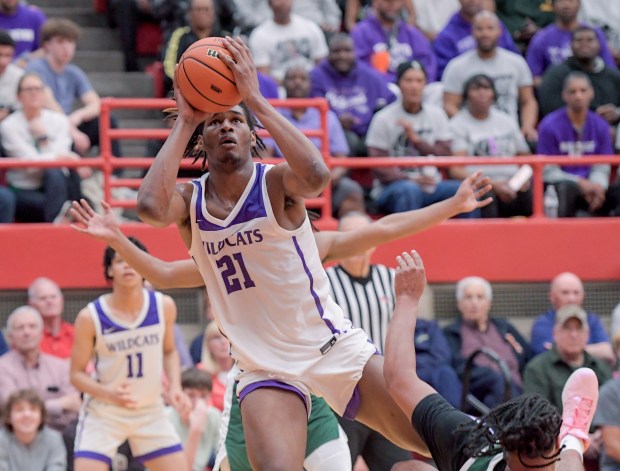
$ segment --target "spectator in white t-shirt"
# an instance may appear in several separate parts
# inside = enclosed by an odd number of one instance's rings
[[[253,30],[249,37],[249,45],[257,68],[260,72],[270,75],[280,83],[283,79],[286,70],[296,65],[302,65],[309,71],[322,59],[328,55],[328,48],[324,34],[318,25],[312,21],[292,13],[292,0],[269,0],[269,5],[273,12],[273,18],[265,20]]]
[[[422,93],[427,80],[425,69],[421,62],[414,60],[399,64],[397,71],[397,84],[401,92],[402,98],[384,108],[375,114],[370,124],[366,139],[369,157],[401,156],[408,157],[431,156],[435,155],[444,156],[451,154],[450,148],[452,137],[447,116],[441,108],[422,103]],[[374,173],[378,184],[372,194],[379,211],[386,213],[402,212],[425,207],[453,196],[462,182],[454,180],[441,180],[439,169],[431,165],[415,168],[384,167],[375,169]],[[463,217],[479,217],[479,210],[467,214]]]
[[[477,74],[485,74],[494,79],[497,96],[496,107],[512,116],[515,121],[520,123],[521,131],[527,140],[537,141],[536,125],[538,116],[538,107],[533,90],[533,81],[531,72],[523,57],[498,46],[498,40],[502,31],[497,17],[493,12],[483,11],[475,15],[472,32],[476,42],[476,49],[466,52],[450,61],[446,67],[442,79],[444,87],[444,107],[446,112],[450,117],[455,115],[462,106],[464,85],[469,78]]]
[[[516,122],[504,112],[493,108],[496,98],[496,92],[493,79],[482,73],[469,78],[465,84],[463,97],[464,107],[450,121],[453,136],[452,151],[454,156],[507,157],[530,154],[530,150]],[[508,181],[518,171],[519,166],[514,163],[504,165],[474,165],[450,167],[449,174],[453,178],[462,180],[475,171],[482,170],[491,180],[493,202],[482,209],[482,217],[498,217],[529,216],[532,212],[532,194],[529,180],[515,191],[508,185]]]

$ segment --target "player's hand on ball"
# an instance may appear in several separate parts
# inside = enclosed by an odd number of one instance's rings
[[[201,111],[195,108],[186,100],[178,86],[177,78],[178,70],[178,65],[175,69],[173,82],[174,90],[174,95],[178,111],[177,121],[182,120],[196,126],[206,120],[212,113]]]
[[[397,257],[397,266],[395,278],[395,293],[397,297],[406,296],[419,300],[423,292],[426,285],[425,269],[421,257],[414,249],[410,254],[406,252]]]
[[[259,86],[258,81],[256,68],[252,58],[251,53],[247,45],[238,37],[234,39],[228,36],[224,38],[224,44],[230,53],[231,57],[222,54],[221,58],[231,70],[233,73],[238,91],[242,101],[247,101],[253,97],[260,96]]]

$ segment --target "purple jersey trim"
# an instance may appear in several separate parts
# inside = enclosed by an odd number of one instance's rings
[[[343,418],[350,420],[354,420],[358,413],[361,403],[361,399],[358,385],[356,385],[354,389],[350,400],[349,401],[343,414]]]
[[[311,273],[306,263],[304,255],[300,247],[296,236],[293,236],[292,239],[295,246],[297,252],[300,258],[304,268],[304,270],[310,282],[310,292],[315,302],[318,311],[321,317],[329,328],[333,334],[340,334],[341,332],[333,326],[330,320],[324,318],[324,310],[322,305],[318,296],[314,290],[314,281]]]
[[[74,459],[83,458],[103,462],[109,466],[113,463],[111,458],[105,455],[96,452],[86,451],[78,451],[74,453]]]
[[[244,388],[239,395],[238,399],[240,404],[247,395],[252,392],[258,389],[263,388],[273,388],[285,390],[293,392],[299,395],[303,402],[307,410],[306,396],[297,388],[292,385],[280,381],[272,380],[266,380],[253,383]]]
[[[159,317],[157,309],[157,305],[155,293],[154,291],[148,291],[148,300],[149,304],[148,308],[147,313],[143,321],[137,328],[144,327],[153,325],[157,325],[159,322]]]
[[[100,321],[101,328],[101,332],[102,336],[118,332],[126,331],[128,329],[117,324],[107,316],[103,310],[100,300],[99,298],[93,302]]]
[[[265,207],[263,197],[262,182],[265,171],[265,165],[256,162],[256,178],[240,210],[231,223],[226,226],[221,226],[208,221],[203,214],[202,210],[203,192],[202,184],[200,180],[193,180],[192,182],[198,189],[198,193],[195,204],[196,222],[200,230],[205,231],[220,231],[232,226],[250,221],[255,219],[267,217],[267,213]]]
[[[179,452],[183,452],[183,449],[180,443],[175,445],[164,448],[158,449],[140,456],[135,456],[134,459],[141,463],[164,456],[170,454]]]
[[[96,299],[94,303],[101,325],[101,332],[102,336],[129,330],[128,328],[121,326],[116,323],[106,315],[101,304],[100,299]],[[138,328],[159,324],[159,318],[157,310],[157,305],[154,291],[148,291],[147,301],[149,304],[147,308],[147,313],[144,319],[140,325],[135,328]]]

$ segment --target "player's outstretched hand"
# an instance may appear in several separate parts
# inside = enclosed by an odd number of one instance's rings
[[[485,206],[492,202],[492,197],[488,197],[482,200],[480,199],[492,189],[489,178],[482,175],[482,172],[478,171],[470,175],[462,181],[462,182],[453,198],[458,202],[461,213],[466,213]]]
[[[108,400],[119,406],[124,407],[130,409],[136,409],[138,405],[137,401],[133,395],[131,391],[130,384],[126,382],[122,384],[115,389],[111,390],[108,395]]]
[[[220,56],[233,73],[238,91],[242,101],[247,102],[252,98],[260,95],[259,87],[256,68],[251,55],[249,47],[238,37],[234,39],[228,36],[224,37],[224,45],[230,53],[231,57],[224,55]]]
[[[72,224],[71,227],[78,232],[85,234],[108,243],[110,243],[117,239],[120,232],[118,221],[109,204],[104,201],[101,202],[104,211],[103,215],[96,213],[86,200],[82,199],[78,202],[73,200],[70,213],[77,222],[77,224]]]
[[[400,297],[407,297],[414,298],[416,301],[420,299],[426,285],[425,269],[421,257],[414,249],[411,253],[404,252],[396,258],[397,264],[395,279],[395,292],[397,299]]]

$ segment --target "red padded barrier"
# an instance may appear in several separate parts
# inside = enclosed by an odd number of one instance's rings
[[[617,255],[620,230],[620,218],[603,219],[571,219],[550,221],[545,219],[509,220],[448,221],[437,227],[407,239],[379,247],[373,255],[373,261],[393,266],[395,256],[405,250],[417,249],[422,255],[426,263],[429,281],[433,283],[454,282],[463,277],[475,274],[496,282],[546,282],[562,270],[577,272],[585,281],[596,281],[620,279],[620,259]],[[36,276],[51,276],[64,288],[105,287],[102,270],[103,243],[77,233],[67,226],[22,224],[0,226],[0,289],[25,289]],[[189,256],[174,226],[158,229],[141,224],[124,225],[124,232],[137,237],[145,243],[151,253],[166,260],[184,259]]]

